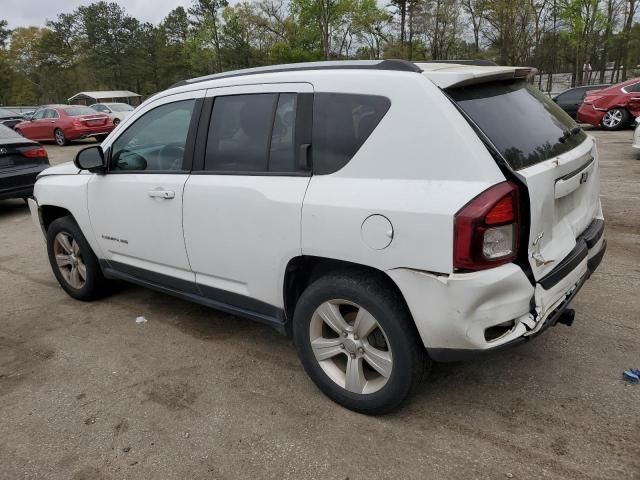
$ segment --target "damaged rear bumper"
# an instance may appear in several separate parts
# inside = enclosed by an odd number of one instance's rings
[[[549,274],[534,286],[517,265],[509,264],[484,271],[443,276],[403,269],[398,269],[387,272],[400,288],[406,300],[424,344],[431,358],[440,362],[466,360],[487,352],[500,350],[526,342],[557,323],[571,324],[574,312],[568,307],[585,282],[600,264],[606,249],[606,242],[603,236],[604,224],[603,220],[596,220],[577,240],[575,250]]]

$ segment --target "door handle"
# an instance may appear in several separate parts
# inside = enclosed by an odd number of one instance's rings
[[[155,198],[172,199],[176,196],[174,191],[155,189],[157,190],[152,190],[148,192],[149,197]]]

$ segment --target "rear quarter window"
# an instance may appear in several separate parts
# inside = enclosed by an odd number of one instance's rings
[[[312,147],[312,158],[314,174],[328,174],[336,172],[345,166],[357,152],[374,130],[387,112],[391,103],[388,98],[380,96],[353,94],[325,93],[320,92],[314,94]]]
[[[562,109],[548,98],[539,90],[523,81],[513,82],[491,82],[457,88],[452,88],[446,91],[456,104],[471,118],[491,141],[514,170],[525,168],[545,160],[562,154],[580,145],[587,137],[583,130],[575,130],[577,125]]]

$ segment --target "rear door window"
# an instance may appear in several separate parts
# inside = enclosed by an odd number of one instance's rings
[[[314,174],[328,174],[336,172],[345,166],[357,152],[374,130],[387,112],[390,106],[390,100],[382,96],[351,94],[325,93],[315,93],[313,111],[312,157]]]
[[[539,90],[523,81],[513,82],[493,82],[448,89],[447,92],[456,104],[471,118],[491,141],[514,170],[525,168],[545,160],[562,154],[580,145],[587,137],[583,130],[575,130],[576,124],[561,108],[549,99]]]
[[[274,116],[279,94],[271,93],[268,94],[257,94],[222,96],[215,99],[207,142],[205,165],[206,170],[233,172],[268,172],[269,144]]]
[[[205,163],[205,170],[222,173],[251,174],[271,173],[276,174],[295,174],[301,171],[296,162],[296,122],[298,106],[298,93],[259,93],[221,96],[215,98],[207,139]]]

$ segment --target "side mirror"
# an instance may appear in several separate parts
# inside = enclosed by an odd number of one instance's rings
[[[106,164],[103,149],[99,146],[90,146],[78,152],[74,160],[75,166],[81,170],[87,170],[93,173],[99,173],[104,172],[106,168]]]

